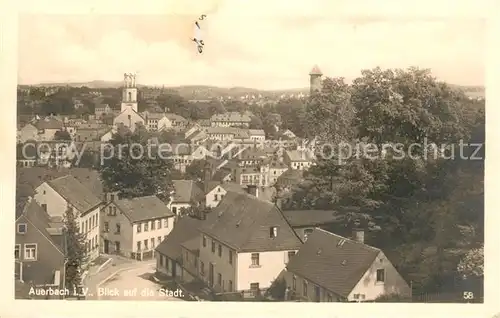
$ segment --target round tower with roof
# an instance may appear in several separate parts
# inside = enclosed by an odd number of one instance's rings
[[[316,93],[321,91],[322,87],[322,80],[321,78],[323,74],[317,65],[315,65],[309,74],[310,76],[310,95],[312,95]]]

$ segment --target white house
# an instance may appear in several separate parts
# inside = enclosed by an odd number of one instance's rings
[[[207,183],[205,191],[206,191],[205,198],[205,206],[210,208],[214,208],[219,205],[222,200],[228,191],[240,193],[244,193],[246,191],[239,184],[231,182],[225,182],[213,181]]]
[[[264,130],[260,129],[251,129],[247,130],[249,131],[250,138],[252,141],[259,142],[264,142],[265,140],[265,134]]]
[[[107,194],[107,200],[101,212],[101,223],[102,251],[107,254],[117,254],[140,260],[154,258],[154,250],[169,234],[172,230],[174,225],[174,215],[167,206],[157,196],[147,196],[128,199],[120,199],[114,194]]]
[[[403,297],[411,297],[411,289],[382,251],[363,243],[364,235],[363,231],[356,231],[353,240],[316,228],[308,237],[305,243],[287,265],[287,270],[284,276],[287,285],[291,292],[290,299],[317,302],[366,301],[373,301],[379,296],[391,294],[398,294]]]
[[[199,255],[199,277],[214,291],[222,293],[242,293],[244,297],[254,297],[270,287],[271,283],[281,275],[289,259],[301,246],[301,241],[287,222],[279,209],[272,203],[263,201],[252,195],[228,192],[221,203],[212,212],[215,218],[214,222],[206,222],[200,227],[201,235],[198,245]]]
[[[291,169],[298,170],[306,170],[312,165],[314,161],[314,157],[311,151],[290,150],[292,151],[286,151],[284,157],[284,161]]]
[[[86,187],[71,175],[67,175],[43,183],[35,189],[34,199],[48,214],[51,218],[59,218],[63,219],[68,208],[72,209],[77,217],[76,221],[79,226],[80,231],[85,234],[87,239],[86,250],[90,261],[97,258],[99,254],[99,235],[100,231],[99,220],[101,201],[91,190]]]

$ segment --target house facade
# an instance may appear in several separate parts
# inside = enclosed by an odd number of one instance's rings
[[[107,200],[101,212],[101,228],[102,252],[108,254],[116,254],[121,255],[139,260],[149,259],[154,257],[154,250],[169,234],[172,230],[174,225],[174,215],[170,210],[160,199],[155,196],[148,196],[129,199],[120,199],[114,194],[107,194]]]
[[[315,302],[327,302],[372,301],[381,296],[391,294],[398,294],[404,297],[411,297],[411,289],[381,250],[362,243],[364,235],[357,231],[353,236],[353,240],[319,229],[315,229],[295,256],[287,263],[287,270],[284,275],[287,287],[290,291],[290,299]]]
[[[199,242],[199,277],[213,290],[217,293],[240,293],[244,297],[256,297],[269,287],[274,279],[279,277],[284,269],[289,256],[293,254],[298,250],[302,243],[293,230],[286,221],[280,210],[270,202],[263,201],[252,195],[228,192],[222,202],[210,213],[214,213],[214,221],[205,223],[200,227],[201,235]]]
[[[87,240],[85,248],[89,261],[93,260],[99,256],[99,237],[100,229],[99,222],[101,201],[98,197],[71,175],[67,175],[43,183],[35,189],[34,199],[51,218],[63,219],[68,208],[72,208],[77,217],[76,221],[79,226],[80,232],[84,234]]]
[[[60,290],[65,288],[65,265],[64,238],[61,226],[54,225],[47,214],[31,197],[23,198],[23,203],[16,207],[15,236],[14,256],[15,266],[16,292],[15,297],[22,299],[62,299],[67,295],[42,295],[33,292],[35,288],[37,291],[52,289]]]

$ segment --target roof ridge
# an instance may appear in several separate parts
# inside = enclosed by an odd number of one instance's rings
[[[376,251],[381,251],[380,249],[372,246],[365,243],[360,242],[346,237],[344,237],[338,234],[330,232],[326,230],[320,228],[316,228],[316,230],[317,230],[330,235],[335,236],[344,240],[354,243],[363,247],[364,247],[375,250]]]

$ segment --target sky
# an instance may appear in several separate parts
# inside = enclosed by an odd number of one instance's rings
[[[59,5],[57,10],[34,8],[19,15],[18,31],[18,80],[20,84],[83,82],[95,80],[122,81],[124,72],[137,72],[137,83],[148,85],[209,85],[225,87],[237,86],[264,89],[278,89],[308,87],[309,72],[316,63],[327,77],[345,77],[348,81],[360,76],[360,70],[379,66],[383,68],[406,68],[412,66],[430,69],[437,78],[457,85],[484,85],[485,23],[483,2],[420,0],[417,7],[414,1],[406,2],[405,6],[397,5],[406,1],[378,0],[361,4],[359,0],[344,1],[324,0],[267,1],[255,0],[207,0],[203,7],[192,2],[164,2],[158,7],[141,7],[141,1],[123,1],[123,5],[112,9],[95,3],[90,10]],[[195,35],[204,41],[204,51],[200,55],[192,39]],[[201,30],[197,32],[194,23],[202,13],[207,17],[202,21],[198,20]]]

